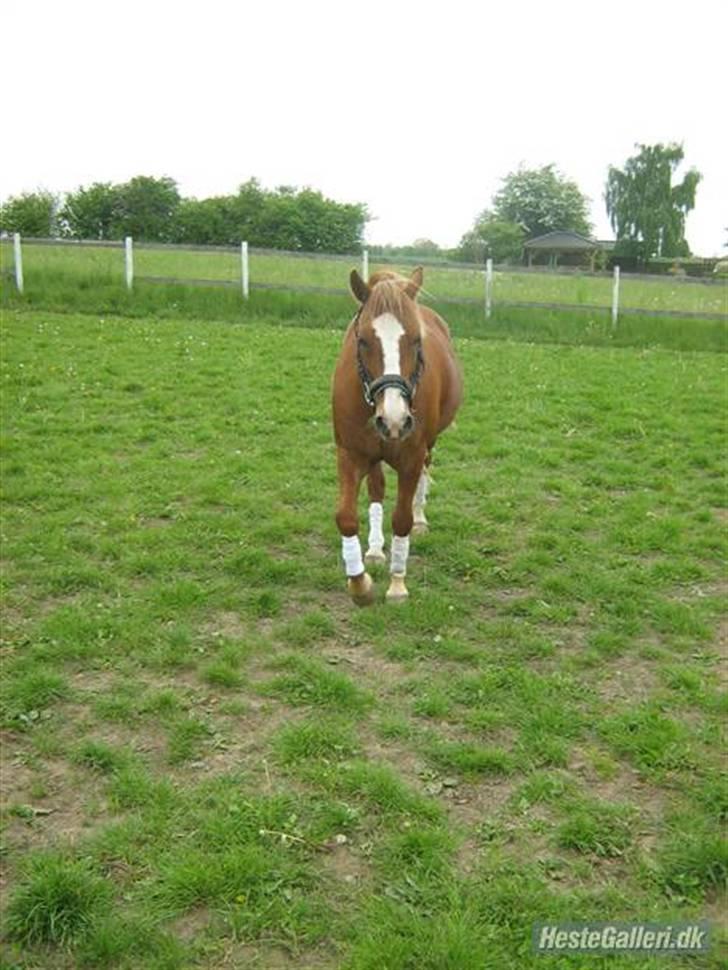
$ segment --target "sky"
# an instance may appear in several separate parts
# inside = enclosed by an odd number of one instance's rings
[[[269,189],[282,184],[314,187],[336,200],[365,202],[373,218],[366,231],[368,242],[402,244],[425,236],[444,246],[455,245],[512,170],[553,163],[589,197],[595,236],[612,238],[602,194],[609,164],[622,166],[638,143],[679,141],[685,148],[684,168],[696,167],[703,176],[685,234],[695,254],[721,254],[728,239],[728,111],[725,78],[728,3],[633,0],[594,5],[581,2],[476,3],[459,0],[430,4],[374,0],[360,4],[315,0],[188,4],[132,0],[112,5],[82,0],[5,0],[3,22],[4,148],[0,156],[0,198],[41,188],[65,192],[94,181],[124,181],[137,174],[174,177],[184,196],[227,194],[254,175]]]

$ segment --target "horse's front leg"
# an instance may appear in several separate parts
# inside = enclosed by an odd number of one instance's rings
[[[393,534],[391,549],[390,572],[390,585],[386,595],[388,601],[395,602],[405,600],[409,595],[405,584],[405,580],[409,550],[409,539],[413,524],[413,501],[424,463],[424,455],[420,461],[399,471],[397,500],[392,519]]]
[[[383,517],[383,502],[385,490],[385,479],[381,461],[373,465],[369,472],[367,480],[369,499],[369,524],[368,547],[365,556],[366,565],[382,564],[386,562],[384,551],[385,540],[382,527]]]
[[[339,488],[339,498],[336,515],[336,522],[342,538],[342,557],[344,561],[348,590],[355,604],[362,606],[372,604],[374,597],[374,584],[369,574],[365,571],[358,531],[358,513],[357,504],[360,485],[367,470],[367,463],[359,461],[356,457],[340,448],[337,457]]]

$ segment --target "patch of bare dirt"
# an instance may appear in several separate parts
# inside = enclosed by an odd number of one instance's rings
[[[672,599],[689,605],[700,599],[708,597],[722,598],[725,601],[728,596],[728,579],[722,579],[718,580],[705,582],[693,582],[686,584],[680,585],[672,595]]]
[[[164,529],[169,527],[176,521],[172,518],[164,517],[145,517],[140,520],[141,527],[148,529]]]
[[[48,760],[36,769],[28,765],[23,745],[9,749],[3,759],[2,774],[2,805],[6,809],[13,807],[18,814],[10,816],[6,832],[8,849],[21,854],[31,850],[63,843],[74,844],[97,830],[108,818],[106,802],[99,798],[97,781],[88,773],[63,761]]]
[[[359,852],[348,843],[335,845],[330,852],[320,855],[324,870],[332,876],[338,882],[348,887],[356,887],[367,881],[370,875],[370,865],[366,857]]]
[[[451,789],[444,789],[444,798],[448,813],[455,824],[471,834],[486,822],[494,819],[512,795],[519,783],[509,778],[489,778],[476,782],[462,782]]]
[[[427,767],[424,759],[404,744],[394,741],[383,741],[367,731],[363,731],[360,739],[363,753],[367,760],[388,764],[411,787],[419,791],[424,791],[425,787],[423,780],[427,772]]]
[[[221,611],[217,613],[201,627],[201,633],[210,637],[222,637],[233,640],[240,639],[246,636],[248,629],[238,613],[233,611]]]
[[[317,655],[359,681],[358,686],[365,690],[378,688],[388,692],[404,680],[405,672],[402,666],[383,657],[364,644],[354,640],[346,640],[342,643],[329,644],[317,649]]]
[[[516,787],[516,783],[510,779],[489,779],[476,783],[462,783],[452,788],[444,788],[443,799],[450,820],[463,836],[455,857],[455,864],[461,875],[468,876],[477,869],[481,856],[487,849],[484,834],[489,824],[495,824],[502,810]]]
[[[208,907],[201,906],[187,912],[182,916],[175,919],[166,927],[174,938],[186,943],[191,941],[197,936],[202,933],[210,926],[214,919],[214,915]]]
[[[230,943],[219,957],[213,958],[205,965],[210,970],[262,970],[334,970],[340,963],[329,954],[319,953],[290,953],[282,948],[266,946],[264,944]]]
[[[292,786],[292,781],[287,775],[284,782],[276,777],[276,767],[270,759],[271,739],[286,725],[297,722],[305,717],[307,713],[304,709],[295,709],[280,701],[245,696],[246,711],[239,715],[229,715],[215,712],[216,699],[209,699],[206,711],[214,714],[214,724],[220,731],[200,746],[199,756],[180,766],[174,773],[185,775],[196,774],[212,777],[242,770],[257,778],[261,790],[266,794]]]
[[[108,668],[83,668],[76,671],[73,675],[72,679],[73,687],[86,693],[96,694],[106,692],[114,683],[118,679],[118,674],[115,670]]]
[[[605,662],[594,675],[592,685],[596,691],[608,704],[626,702],[634,703],[647,700],[661,685],[655,661],[632,654],[627,654],[608,664]]]
[[[717,651],[718,657],[718,661],[715,666],[714,671],[721,689],[728,689],[728,617],[724,617],[719,621],[713,642]]]

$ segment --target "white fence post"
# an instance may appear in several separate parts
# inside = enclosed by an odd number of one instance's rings
[[[620,268],[618,265],[614,265],[614,272],[613,288],[612,301],[612,326],[616,327],[618,319],[619,303]]]
[[[13,237],[14,253],[14,265],[15,279],[18,292],[22,294],[24,290],[24,284],[22,258],[21,237],[19,233],[14,233]]]
[[[362,277],[365,282],[369,280],[369,262],[368,249],[364,248],[362,254]]]
[[[491,315],[492,305],[493,270],[493,263],[492,258],[488,258],[486,262],[485,285],[485,313],[486,319],[490,319]]]
[[[129,291],[131,291],[133,287],[134,272],[133,257],[133,240],[131,236],[125,236],[125,270],[126,286]]]
[[[241,281],[243,298],[247,300],[249,297],[249,265],[248,242],[244,240],[241,244]]]

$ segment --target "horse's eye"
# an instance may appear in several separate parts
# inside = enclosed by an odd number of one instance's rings
[[[366,350],[368,349],[369,345],[367,341],[364,338],[360,337],[358,339],[358,344],[361,349]]]

